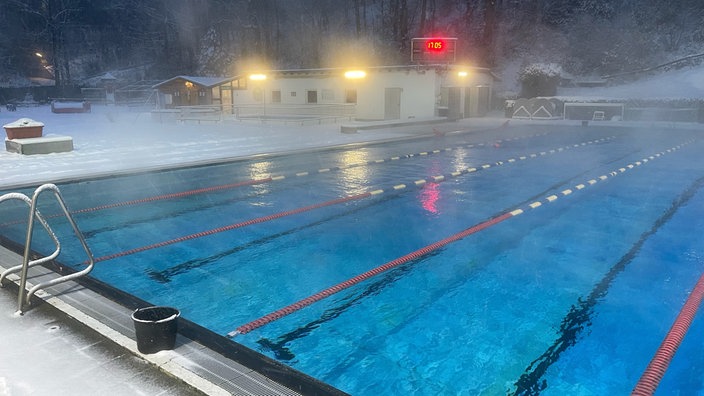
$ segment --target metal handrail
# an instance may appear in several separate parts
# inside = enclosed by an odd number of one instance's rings
[[[40,288],[51,286],[78,278],[87,274],[91,271],[94,265],[94,260],[93,255],[77,225],[66,205],[64,200],[57,186],[53,184],[44,184],[36,189],[30,201],[30,206],[23,258],[23,263],[19,269],[20,273],[20,279],[18,299],[18,313],[22,314],[28,301]],[[88,258],[88,264],[83,270],[34,285],[29,291],[25,292],[29,267],[46,262],[56,257],[60,251],[60,244],[56,236],[37,210],[37,202],[39,195],[46,191],[52,191],[58,202]],[[54,241],[57,247],[56,251],[50,255],[40,259],[29,261],[35,219],[39,219],[39,221],[47,231]],[[22,194],[16,193],[5,194],[5,197],[19,199],[26,202],[29,198]],[[7,272],[16,267],[4,271]]]
[[[41,214],[37,210],[36,217],[42,225],[54,243],[56,247],[54,252],[47,256],[28,262],[28,267],[30,267],[51,261],[59,255],[61,248],[60,242],[51,228]],[[14,199],[19,200],[26,203],[29,208],[31,208],[32,202],[30,198],[21,193],[8,193],[0,196],[0,203]],[[18,272],[22,269],[23,265],[19,263],[19,265],[14,266],[7,269],[0,274],[0,287],[3,287],[3,281],[11,274]]]

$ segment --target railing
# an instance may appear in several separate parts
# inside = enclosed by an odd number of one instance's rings
[[[78,278],[88,274],[94,266],[94,258],[84,238],[65,203],[57,186],[50,184],[44,184],[36,189],[31,199],[22,193],[10,193],[0,196],[0,202],[11,200],[19,200],[24,202],[30,207],[25,242],[22,264],[6,269],[0,276],[0,287],[7,276],[13,273],[20,272],[18,300],[18,313],[22,314],[31,298],[41,288],[51,286]],[[52,191],[88,258],[87,265],[83,270],[34,285],[30,290],[26,291],[28,272],[29,268],[37,265],[46,263],[56,258],[60,254],[61,246],[58,238],[49,225],[37,209],[37,200],[44,191]],[[52,240],[56,249],[50,255],[30,261],[31,248],[35,219],[41,224]]]
[[[260,103],[259,104],[215,105],[181,106],[177,107],[176,118],[180,121],[194,121],[198,122],[232,120],[242,121],[251,120],[278,123],[314,124],[329,121],[336,122],[340,120],[349,120],[355,117],[356,108],[354,104],[310,104],[300,105]]]

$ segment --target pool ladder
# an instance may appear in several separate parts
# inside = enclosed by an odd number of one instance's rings
[[[30,207],[22,264],[8,268],[0,276],[0,286],[3,286],[3,281],[11,274],[20,272],[18,300],[18,313],[22,315],[32,296],[40,289],[79,278],[87,274],[94,268],[94,258],[84,238],[66,205],[58,187],[53,184],[43,184],[35,190],[31,199],[27,195],[20,193],[8,193],[0,196],[0,203],[11,200],[19,200],[24,202]],[[27,291],[28,268],[46,263],[56,258],[60,254],[61,246],[58,238],[44,218],[37,209],[37,200],[42,193],[47,191],[53,193],[69,223],[88,257],[87,265],[83,270],[36,284]],[[55,246],[55,250],[47,256],[30,260],[32,238],[35,220],[39,222],[48,234]]]

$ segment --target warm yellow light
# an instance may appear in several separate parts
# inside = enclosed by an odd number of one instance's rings
[[[192,88],[194,84],[192,82],[188,81],[187,82],[186,80],[185,85],[188,88]]]
[[[344,74],[345,78],[352,79],[358,79],[365,78],[366,76],[366,72],[361,70],[349,70],[351,71],[346,71]]]
[[[262,81],[267,79],[267,76],[264,74],[251,74],[249,77],[250,80],[255,81]]]
[[[468,76],[468,72],[466,71],[460,71],[456,74],[460,77],[466,77]]]

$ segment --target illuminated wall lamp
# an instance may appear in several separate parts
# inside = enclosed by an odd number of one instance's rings
[[[347,71],[344,73],[344,77],[350,79],[360,79],[366,77],[366,73],[365,71],[357,70],[349,70],[351,71]]]
[[[468,72],[466,71],[460,71],[456,74],[460,77],[466,77],[468,76]]]
[[[249,76],[249,79],[253,81],[263,81],[267,79],[267,76],[264,74],[253,74]]]

